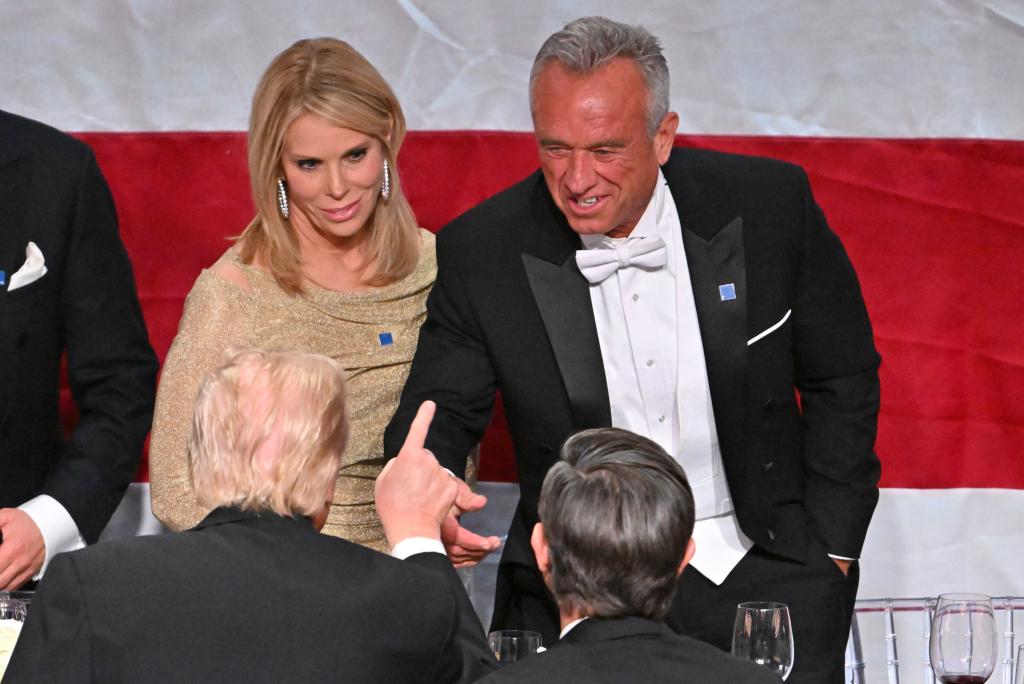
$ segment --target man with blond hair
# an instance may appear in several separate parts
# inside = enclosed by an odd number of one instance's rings
[[[198,500],[214,509],[196,528],[180,533],[110,542],[56,557],[37,595],[4,681],[210,681],[253,682],[380,681],[469,682],[494,667],[467,596],[444,553],[418,553],[405,562],[321,533],[349,429],[343,369],[333,360],[309,352],[229,350],[222,365],[204,380],[196,401],[190,445],[191,473]],[[439,521],[456,501],[479,506],[422,446],[434,407],[427,402],[411,427],[409,441],[379,480],[378,505],[389,541],[395,546],[409,538],[426,538],[440,547]]]

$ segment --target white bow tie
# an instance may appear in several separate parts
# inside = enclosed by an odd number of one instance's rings
[[[577,250],[576,255],[576,262],[583,276],[592,284],[600,283],[621,268],[631,266],[638,266],[648,270],[658,270],[666,264],[667,252],[664,241],[656,237],[616,243],[610,248],[602,248],[587,250]]]

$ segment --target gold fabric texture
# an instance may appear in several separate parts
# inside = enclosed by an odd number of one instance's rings
[[[399,282],[369,291],[338,292],[310,287],[304,296],[291,296],[282,291],[268,273],[240,262],[232,249],[220,257],[240,267],[252,289],[250,293],[206,269],[200,274],[187,298],[179,329],[164,365],[158,391],[149,456],[153,513],[167,526],[177,531],[193,526],[207,514],[195,499],[188,474],[187,447],[194,399],[203,376],[218,364],[225,349],[232,344],[263,348],[282,347],[317,352],[338,360],[347,371],[351,432],[324,532],[387,552],[387,544],[373,504],[374,482],[383,465],[383,431],[395,410],[411,364],[420,327],[425,317],[425,301],[437,273],[433,234],[421,228],[422,252],[415,271]],[[390,333],[390,344],[379,336]]]

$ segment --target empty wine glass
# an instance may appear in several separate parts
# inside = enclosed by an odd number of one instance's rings
[[[788,606],[782,603],[770,602],[751,602],[738,604],[735,620],[731,650],[733,655],[750,660],[759,665],[770,669],[785,680],[792,669],[795,658],[793,634]]]
[[[502,666],[506,665],[538,652],[542,645],[541,635],[536,631],[513,630],[500,630],[489,633],[488,638],[488,644],[495,657]]]
[[[997,642],[996,625],[991,598],[986,595],[960,593],[940,595],[931,627],[929,647],[930,661],[934,674],[945,684],[982,684],[988,680],[994,670],[997,659]]]

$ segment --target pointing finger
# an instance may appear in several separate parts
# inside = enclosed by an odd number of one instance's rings
[[[435,412],[436,404],[432,401],[424,401],[419,408],[417,413],[411,424],[405,441],[401,450],[411,449],[420,450],[424,448],[425,443],[429,428]]]

